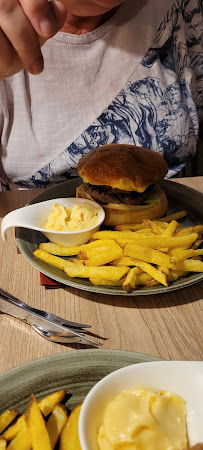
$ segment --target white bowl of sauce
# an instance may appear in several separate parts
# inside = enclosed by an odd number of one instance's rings
[[[1,229],[2,239],[6,242],[6,233],[9,228],[14,227],[20,227],[32,229],[43,233],[51,242],[68,247],[72,246],[85,244],[89,239],[92,233],[98,231],[105,217],[105,213],[102,207],[97,203],[87,199],[77,198],[57,198],[25,206],[7,214],[2,220]]]
[[[118,370],[106,376],[93,387],[87,395],[82,406],[79,418],[79,437],[82,450],[111,450],[117,448],[126,449],[130,448],[134,449],[139,448],[143,450],[182,450],[198,443],[203,443],[203,411],[201,399],[203,395],[203,362],[191,361],[157,361],[131,365]]]

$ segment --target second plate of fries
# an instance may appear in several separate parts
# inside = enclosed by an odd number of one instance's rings
[[[203,279],[203,248],[202,244],[203,226],[201,207],[203,200],[203,194],[170,181],[163,180],[161,184],[167,195],[169,206],[166,217],[154,221],[146,220],[141,224],[135,225],[130,224],[117,226],[113,229],[102,229],[91,236],[91,240],[85,245],[67,248],[45,241],[43,236],[36,231],[17,228],[16,233],[17,244],[21,252],[32,265],[49,277],[66,285],[85,290],[107,294],[120,295],[146,295],[165,292],[185,287]],[[46,191],[35,198],[32,202],[37,202],[56,197],[75,196],[75,189],[80,183],[81,179],[76,179],[61,184]],[[177,209],[177,197],[180,198]]]
[[[78,435],[78,420],[81,404],[89,391],[99,380],[111,372],[125,366],[145,362],[160,361],[160,358],[140,353],[116,350],[80,350],[61,353],[40,358],[21,365],[1,374],[0,379],[0,450],[29,450],[33,449],[42,450],[80,450]]]

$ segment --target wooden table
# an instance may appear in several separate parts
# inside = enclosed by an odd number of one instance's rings
[[[13,230],[9,230],[7,243],[3,243],[0,238],[1,269],[0,276],[0,286],[31,306],[43,309],[70,320],[92,324],[92,331],[107,340],[102,340],[102,348],[128,350],[154,355],[169,360],[202,360],[203,350],[202,331],[203,281],[183,289],[159,295],[130,297],[124,296],[114,296],[91,293],[69,287],[51,290],[47,290],[40,285],[39,272],[26,261],[24,256],[18,253]],[[0,372],[45,355],[81,348],[79,344],[69,347],[49,342],[41,337],[28,325],[6,315],[0,313],[0,327],[1,331],[0,348]],[[0,206],[1,218],[11,210],[23,206],[37,194],[40,190],[31,190],[0,193]],[[174,180],[203,192],[203,177],[196,177]]]

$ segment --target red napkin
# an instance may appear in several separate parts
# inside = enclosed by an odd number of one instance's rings
[[[40,285],[45,287],[47,289],[54,289],[59,288],[64,286],[63,284],[48,277],[40,272]]]

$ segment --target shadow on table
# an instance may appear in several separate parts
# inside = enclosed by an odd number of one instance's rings
[[[200,282],[193,285],[167,293],[150,295],[140,295],[132,296],[124,295],[126,296],[118,295],[120,296],[112,295],[106,295],[98,293],[93,293],[80,290],[77,289],[77,296],[82,299],[84,298],[88,300],[109,305],[113,305],[125,308],[136,308],[149,309],[156,308],[173,307],[177,306],[196,302],[202,298],[203,286],[203,282]],[[68,287],[64,289],[74,292],[76,290]]]

